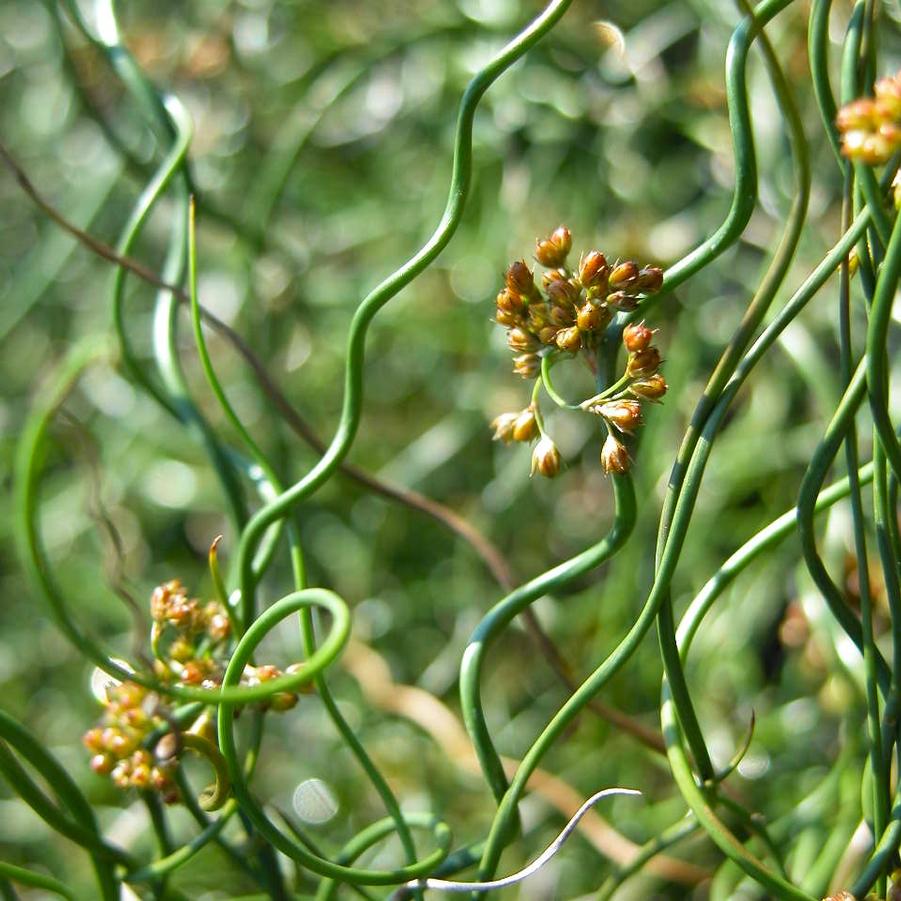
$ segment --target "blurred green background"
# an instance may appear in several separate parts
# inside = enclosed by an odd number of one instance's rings
[[[473,194],[451,247],[376,318],[367,347],[365,413],[350,461],[391,483],[417,489],[463,514],[503,551],[521,581],[596,542],[611,521],[610,488],[598,464],[599,436],[589,417],[549,412],[548,423],[569,465],[555,481],[529,480],[528,449],[492,444],[487,423],[498,413],[526,405],[529,386],[513,375],[491,304],[509,260],[531,255],[536,237],[565,222],[576,248],[667,266],[712,232],[727,210],[734,175],[723,79],[725,48],[738,16],[728,3],[577,2],[554,32],[489,90],[475,118]],[[245,337],[299,412],[328,440],[338,421],[346,330],[360,298],[415,251],[440,217],[448,189],[455,107],[468,79],[540,6],[515,0],[431,2],[135,2],[120,10],[126,42],[155,83],[188,106],[196,128],[190,156],[197,193],[201,300]],[[235,550],[220,487],[199,443],[113,368],[95,367],[80,384],[57,423],[42,496],[46,542],[74,610],[121,657],[131,655],[131,616],[110,586],[115,569],[143,607],[154,584],[177,576],[204,598],[211,592],[205,557],[211,538],[224,531],[223,558]],[[16,439],[36,389],[76,338],[109,333],[111,266],[75,244],[30,203],[8,171],[0,171],[0,442],[5,480],[0,502],[0,698],[63,762],[92,800],[111,836],[149,854],[144,808],[91,773],[79,738],[98,716],[87,666],[59,634],[22,575],[14,550],[10,468]],[[861,700],[825,644],[806,637],[818,605],[791,539],[736,582],[707,621],[689,661],[689,681],[712,750],[723,765],[742,742],[753,708],[759,725],[733,786],[750,808],[778,818],[818,783],[836,758],[842,729],[861,729]],[[535,608],[576,674],[587,674],[627,630],[652,581],[654,536],[669,467],[703,382],[749,301],[794,191],[784,130],[759,58],[753,54],[749,79],[760,172],[760,202],[742,241],[659,305],[653,317],[671,391],[648,418],[634,468],[641,515],[634,537],[612,564]],[[301,507],[299,519],[313,583],[334,588],[354,609],[356,635],[385,658],[396,681],[426,689],[456,710],[458,662],[470,630],[502,593],[471,548],[425,516],[373,495],[341,476]],[[6,0],[0,7],[0,136],[44,196],[71,220],[113,245],[160,151],[114,74],[52,3]],[[674,586],[678,611],[733,549],[794,502],[799,477],[837,399],[836,288],[831,284],[792,326],[743,391],[713,456]],[[255,787],[332,848],[384,813],[312,695],[292,712],[270,719]],[[495,808],[481,779],[455,765],[428,733],[372,705],[340,666],[330,677],[345,713],[409,809],[434,809],[452,825],[459,843],[484,837]],[[685,810],[662,760],[588,713],[544,762],[583,797],[610,784],[640,787],[646,798],[613,800],[600,811],[628,838],[642,844]],[[567,695],[526,634],[515,627],[491,653],[484,680],[486,711],[500,750],[520,756]],[[806,4],[797,2],[768,29],[803,111],[816,173],[810,220],[783,299],[838,236],[840,181],[811,98],[806,59]],[[286,428],[233,349],[212,333],[209,340],[217,370],[243,420],[292,481],[306,472],[317,457]],[[91,883],[87,859],[0,784],[0,857],[49,870],[84,892]],[[508,897],[573,898],[592,893],[610,872],[610,863],[578,836],[558,859]],[[662,665],[651,637],[602,698],[656,728]],[[176,882],[190,897],[215,899],[253,890],[210,848],[181,870]],[[528,836],[503,859],[506,872],[534,856],[561,828],[560,813],[534,796],[522,805]],[[129,334],[148,352],[154,292],[131,278],[127,303]],[[133,255],[158,270],[175,209],[163,202]],[[198,402],[225,436],[231,434],[203,381],[186,318],[182,357]],[[852,580],[842,504],[831,515],[825,546],[835,574]],[[704,897],[699,890],[640,877],[620,890],[622,899]],[[325,823],[294,799],[297,785],[322,778],[338,809]],[[275,659],[287,664],[299,654],[293,628],[270,640]],[[281,559],[263,587],[265,601],[288,590],[287,559]],[[676,853],[714,869],[719,856],[701,839]],[[589,385],[575,366],[560,367],[559,388],[575,396]],[[114,523],[122,546],[117,560],[97,508]],[[897,32],[885,31],[886,60],[897,51]],[[617,44],[601,19],[622,29],[624,49]],[[173,821],[186,836],[192,827],[176,812]],[[849,6],[836,2],[838,25]]]

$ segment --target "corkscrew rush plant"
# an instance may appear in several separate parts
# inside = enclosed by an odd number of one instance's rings
[[[43,739],[47,724],[13,698],[0,703],[0,770],[10,804],[31,812],[88,866],[30,856],[26,841],[1,837],[0,890],[4,897],[188,898],[203,897],[422,898],[433,892],[536,897],[668,897],[846,899],[901,898],[901,673],[901,532],[897,516],[901,450],[893,385],[901,253],[901,83],[897,9],[888,4],[739,0],[733,13],[701,1],[641,6],[660,34],[684,13],[707,43],[729,22],[722,93],[704,101],[732,147],[719,155],[719,184],[728,178],[731,202],[705,184],[714,206],[695,242],[635,242],[611,227],[600,234],[541,218],[534,266],[517,244],[512,264],[483,239],[461,264],[444,262],[469,240],[491,154],[508,163],[481,131],[538,115],[555,82],[577,70],[578,28],[617,42],[620,32],[570,0],[553,0],[502,44],[496,24],[457,103],[452,140],[444,122],[432,179],[453,150],[446,204],[431,235],[398,266],[407,237],[391,234],[389,262],[363,266],[369,290],[339,329],[326,313],[328,338],[309,352],[326,360],[330,393],[279,375],[272,348],[280,311],[253,293],[269,271],[287,266],[301,293],[319,279],[344,292],[349,257],[364,251],[332,234],[299,250],[276,223],[303,196],[291,187],[317,128],[326,126],[380,61],[435,37],[472,41],[477,14],[357,44],[284,79],[302,86],[304,116],[284,125],[240,213],[214,198],[212,169],[198,158],[210,127],[188,78],[164,91],[112,0],[44,2],[77,102],[135,180],[110,245],[57,211],[21,166],[13,138],[0,151],[23,196],[105,264],[107,326],[89,316],[33,397],[16,441],[14,534],[26,581],[17,593],[40,599],[76,656],[95,668],[96,722],[84,721],[81,763]],[[447,315],[473,321],[491,314],[491,287],[478,271],[505,272],[494,310],[529,397],[494,420],[498,497],[522,474],[529,512],[510,534],[522,580],[494,544],[459,513],[349,462],[354,451],[380,458],[367,433],[392,417],[383,396],[418,352],[415,316],[432,314],[444,264],[454,285],[478,284],[485,301]],[[166,572],[150,597],[150,623],[123,583],[115,587],[136,618],[129,660],[99,601],[81,602],[77,581],[101,582],[62,565],[59,487],[91,389],[113,377],[155,409],[160,457],[176,449],[216,479],[215,517],[201,517],[206,572]],[[504,595],[496,601],[476,579],[455,603],[445,646],[420,668],[415,626],[398,626],[396,649],[367,619],[377,607],[341,568],[342,530],[325,528],[342,473],[355,479],[366,502],[379,495],[435,520],[475,551]],[[219,239],[237,250],[249,296],[240,326],[219,315],[203,267]],[[798,684],[762,679],[751,708],[740,697],[737,657],[762,645],[760,615],[775,623],[780,665]],[[275,786],[308,771],[312,759],[324,760],[343,797],[320,822]],[[260,38],[250,4],[236,4],[235,40],[205,44],[191,57],[194,75]],[[418,608],[462,581],[447,576],[452,554],[447,540],[411,593]],[[635,62],[642,17],[635,11],[620,64],[644,88],[667,69]],[[585,520],[561,542],[548,523],[536,544],[528,535],[547,497],[561,518]],[[510,157],[509,168],[544,165],[525,186],[560,197],[549,155]],[[373,544],[367,560],[388,580],[392,562],[380,557],[373,514],[354,516],[354,542]],[[480,393],[507,400],[494,351],[481,334]],[[365,681],[378,647],[404,677],[380,693]],[[762,602],[745,585],[764,559],[797,569],[780,583],[760,577]],[[639,114],[613,102],[598,130],[604,143]],[[465,378],[428,363],[443,392],[465,406]],[[305,394],[321,421],[338,416],[329,442],[293,409]],[[822,348],[808,352],[788,385],[784,369],[809,327]],[[626,222],[643,186],[610,180]],[[711,529],[711,509],[745,509],[739,530]],[[535,674],[509,653],[548,663],[556,681],[534,692]],[[103,465],[103,481],[132,465],[120,446]],[[686,53],[677,27],[652,56]],[[97,80],[115,86],[120,117],[98,98]],[[647,687],[655,723],[628,712]],[[395,720],[415,725],[393,744],[379,731]],[[227,346],[249,365],[253,383],[239,383]],[[36,316],[30,302],[8,320],[15,331]],[[610,204],[579,179],[579,203]],[[300,452],[279,433],[284,422],[309,446]],[[126,804],[137,833],[107,814]],[[532,445],[530,474],[515,458],[521,444]],[[575,436],[581,427],[593,460],[583,464]],[[537,799],[556,811],[547,824],[535,813]],[[268,78],[258,59],[240,78]],[[154,289],[153,310],[143,310],[141,286]],[[515,650],[521,621],[533,645]],[[383,330],[401,335],[386,357]],[[666,894],[648,894],[663,871]],[[113,555],[126,557],[112,524]],[[505,193],[523,180],[504,172]]]

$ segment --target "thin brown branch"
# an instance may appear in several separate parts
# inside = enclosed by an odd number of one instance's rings
[[[502,589],[509,592],[516,584],[511,568],[498,548],[462,516],[431,498],[414,490],[386,483],[353,464],[342,462],[339,470],[347,477],[374,493],[431,517],[467,543],[482,561]],[[27,174],[1,141],[0,156],[25,194],[52,221],[96,255],[124,269],[156,288],[170,292],[185,304],[190,302],[190,295],[179,286],[160,279],[152,270],[133,258],[117,253],[113,248],[71,222],[43,197]],[[327,447],[306,420],[296,411],[253,351],[239,334],[202,305],[201,314],[206,323],[228,341],[251,369],[260,387],[290,428],[316,452],[322,454]],[[656,753],[665,754],[665,746],[662,736],[636,719],[594,698],[588,706],[595,714],[631,736]],[[528,607],[522,614],[525,628],[557,677],[571,693],[578,686],[567,663],[541,625],[532,609]]]

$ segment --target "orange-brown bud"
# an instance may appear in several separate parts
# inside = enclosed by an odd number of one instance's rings
[[[607,308],[603,306],[597,306],[587,301],[580,309],[577,316],[577,325],[581,330],[589,332],[594,332],[598,331],[607,325],[611,317]]]
[[[626,474],[631,466],[631,460],[626,446],[610,433],[602,446],[600,457],[601,465],[606,473]]]
[[[572,325],[575,321],[575,308],[570,304],[565,307],[561,306],[555,306],[551,307],[548,314],[551,322],[556,328],[566,327]]]
[[[508,445],[513,439],[513,430],[519,414],[514,412],[507,412],[499,415],[491,422],[491,427],[494,431],[493,440],[502,442]]]
[[[505,283],[507,288],[511,291],[524,297],[531,297],[536,291],[533,274],[523,259],[510,264],[505,274]]]
[[[630,384],[629,389],[632,393],[640,398],[657,402],[666,392],[668,388],[667,384],[661,374],[656,373],[645,378],[634,381]]]
[[[563,281],[567,280],[567,275],[565,271],[561,269],[550,269],[542,274],[542,287],[546,290],[554,281]]]
[[[609,276],[609,287],[614,290],[619,290],[630,287],[635,282],[638,277],[639,272],[637,264],[632,261],[626,261],[617,265],[611,272]]]
[[[639,378],[649,376],[655,373],[659,367],[661,362],[659,351],[653,345],[629,355],[626,371],[629,376]]]
[[[572,236],[570,230],[564,226],[559,226],[547,239],[539,239],[536,243],[536,258],[541,265],[548,267],[557,267],[563,264],[572,246]]]
[[[538,426],[536,414],[532,407],[528,407],[519,414],[513,426],[512,435],[514,441],[521,442],[529,442],[538,435]]]
[[[627,350],[632,353],[643,350],[649,347],[653,338],[654,332],[643,323],[627,325],[623,331],[623,342]]]
[[[515,352],[533,352],[540,349],[540,343],[535,336],[521,328],[517,327],[508,331],[507,338],[508,347]]]
[[[623,291],[618,291],[613,293],[609,294],[606,301],[608,305],[625,312],[630,312],[638,308],[638,301],[634,296]]]
[[[584,288],[606,288],[609,272],[609,268],[605,256],[597,250],[593,250],[581,257],[579,265],[579,281]]]
[[[108,775],[114,767],[115,761],[111,755],[99,753],[92,756],[90,763],[91,769],[99,775]]]
[[[605,403],[591,408],[592,412],[596,413],[615,426],[621,431],[628,433],[634,432],[642,423],[642,415],[640,402],[633,400],[619,400]]]
[[[582,337],[578,327],[572,327],[564,328],[557,332],[555,339],[556,345],[562,350],[573,353],[578,351],[582,346]]]
[[[540,373],[541,363],[540,357],[534,353],[529,352],[520,354],[514,357],[514,364],[513,369],[514,373],[525,379],[531,379],[536,377]]]
[[[498,310],[502,310],[506,312],[516,314],[520,313],[525,305],[521,297],[507,289],[498,293],[496,300],[496,306]]]
[[[556,336],[559,330],[559,327],[555,325],[549,325],[544,327],[538,332],[538,336],[541,342],[546,345],[554,345],[556,341]]]
[[[498,308],[496,312],[495,321],[500,325],[504,327],[511,328],[520,324],[522,320],[518,314],[514,313]]]
[[[536,472],[548,478],[552,478],[558,474],[561,464],[559,451],[553,441],[545,435],[535,447],[532,454],[530,476]]]
[[[649,266],[641,269],[633,286],[632,290],[645,293],[655,293],[662,287],[663,281],[663,270],[658,267]]]
[[[277,712],[284,712],[293,708],[298,704],[298,695],[292,692],[276,692],[268,701],[270,710]]]
[[[571,308],[579,298],[579,289],[568,280],[555,280],[548,285],[546,292],[550,303],[556,306],[567,308]]]

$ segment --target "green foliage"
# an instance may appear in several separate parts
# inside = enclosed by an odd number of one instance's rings
[[[9,0],[0,11],[0,199],[5,213],[0,251],[1,449],[10,474],[0,517],[0,893],[5,897],[159,898],[417,896],[487,881],[496,897],[820,898],[840,891],[891,899],[901,831],[898,794],[901,604],[893,307],[901,274],[901,231],[893,199],[895,108],[846,107],[839,124],[876,128],[866,159],[842,157],[835,115],[901,64],[897,4],[763,1],[753,12],[704,0],[587,4],[462,0],[458,4],[317,2],[143,3]],[[549,343],[531,382],[517,380],[491,313],[507,267],[563,222],[583,247],[664,270],[660,292],[629,295],[579,338],[592,366],[550,366],[566,352]],[[646,406],[627,463],[600,469],[597,450],[619,414],[634,432],[638,408],[599,404],[627,388],[622,330],[644,319],[655,329],[668,390],[663,405]],[[491,444],[490,420],[541,399],[531,433],[551,434],[565,464],[553,480],[529,477],[529,442]],[[154,587],[178,578],[202,604],[174,591],[176,604],[147,605]],[[573,398],[593,398],[608,416],[574,415]],[[614,785],[641,790],[643,797],[610,797]],[[108,678],[135,684],[105,693]]]

